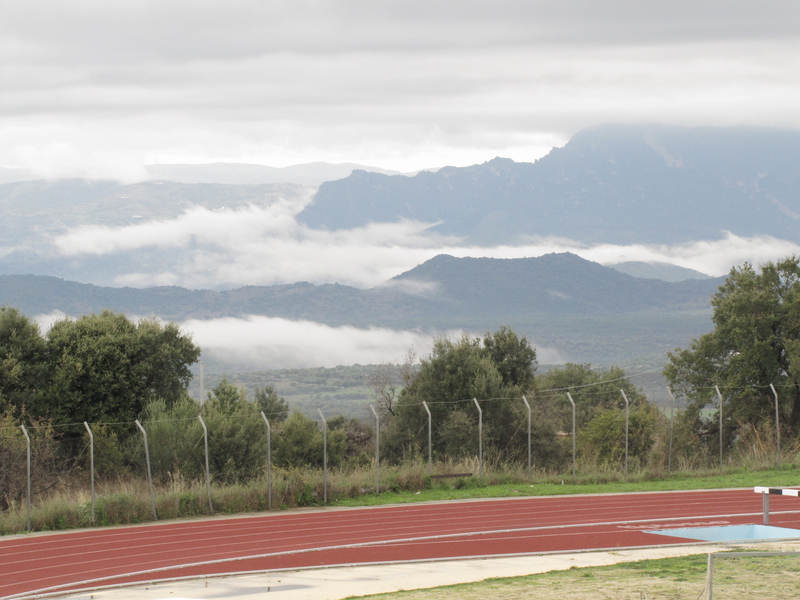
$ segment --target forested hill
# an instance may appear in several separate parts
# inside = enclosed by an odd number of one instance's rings
[[[446,167],[434,173],[424,172],[412,177],[355,171],[345,179],[322,184],[313,203],[300,212],[299,219],[312,227],[349,228],[372,222],[391,222],[402,218],[434,223],[433,231],[465,237],[469,243],[503,244],[520,242],[532,236],[558,236],[590,243],[676,243],[721,237],[725,231],[746,236],[767,234],[786,240],[800,237],[800,132],[730,128],[682,128],[678,127],[607,125],[581,131],[562,148],[556,148],[535,163],[520,163],[500,158],[465,168]]]
[[[394,278],[393,282],[431,283],[428,287],[417,285],[419,291],[431,290],[436,298],[448,302],[450,309],[473,313],[496,311],[506,314],[529,312],[544,314],[601,314],[652,311],[696,310],[710,307],[709,300],[725,278],[696,279],[670,283],[658,280],[637,278],[583,259],[571,253],[562,253],[522,259],[456,258],[446,255],[440,255]]]
[[[72,316],[110,309],[134,315],[156,315],[166,319],[205,318],[254,314],[295,319],[307,319],[330,324],[375,325],[409,327],[442,325],[452,327],[505,317],[512,321],[516,316],[535,314],[613,314],[708,309],[710,298],[723,279],[691,280],[673,283],[632,277],[568,253],[533,258],[509,259],[436,257],[378,287],[366,290],[335,284],[315,286],[307,283],[262,287],[251,286],[227,291],[192,290],[176,287],[158,287],[145,289],[100,287],[43,276],[0,276],[0,304],[13,306],[30,315],[45,314],[58,310]]]

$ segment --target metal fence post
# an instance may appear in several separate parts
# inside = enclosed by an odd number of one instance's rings
[[[369,408],[375,419],[376,434],[375,475],[375,486],[376,494],[378,494],[380,489],[379,482],[380,449],[380,425],[378,416],[372,404],[370,403]]]
[[[146,431],[137,419],[135,423],[142,433],[143,435],[146,459],[146,463],[151,500],[151,503],[154,519],[158,520],[155,502],[154,489],[153,485],[150,461],[148,442]]]
[[[482,480],[483,476],[483,449],[482,426],[482,410],[477,400],[478,399],[473,398],[473,402],[474,402],[478,410],[479,414],[479,425],[478,429],[479,443],[479,476]]]
[[[271,469],[271,427],[269,422],[263,411],[261,411],[261,415],[267,427],[267,475],[268,497],[268,508],[272,510],[272,492]]]
[[[714,561],[714,557],[713,553],[709,553],[707,561],[707,573],[706,582],[707,600],[713,600],[713,579]]]
[[[208,437],[208,431],[201,414],[197,416],[202,426],[204,433],[205,464],[207,494],[208,498],[209,510],[213,515],[214,512],[211,495],[210,478],[209,458]]]
[[[675,402],[675,398],[671,388],[667,386],[668,391],[671,398],[671,411],[670,420],[669,435],[668,458],[668,473],[671,473],[671,463],[673,443],[673,426],[674,420]]]
[[[567,395],[572,407],[572,454],[573,476],[574,480],[576,476],[576,405],[569,391]]]
[[[624,399],[625,403],[625,461],[624,472],[626,479],[628,475],[628,465],[629,443],[629,402],[624,390],[620,390]]]
[[[426,401],[423,401],[422,403],[428,415],[428,466],[429,476],[432,472],[432,416]]]
[[[200,405],[202,406],[206,403],[205,390],[205,381],[204,364],[201,360],[200,365]]]
[[[94,460],[94,442],[93,433],[87,422],[83,423],[89,435],[90,441],[90,467],[91,489],[91,500],[92,522],[93,526],[95,523],[95,483]]]
[[[318,412],[322,420],[323,424],[323,476],[324,498],[324,503],[327,504],[327,435],[327,423],[321,409],[318,409]]]
[[[717,385],[715,385],[715,389],[717,393],[719,400],[719,467],[721,471],[723,468],[723,398]]]
[[[532,478],[532,457],[531,434],[531,408],[525,396],[523,394],[522,399],[526,407],[528,416],[527,423],[528,428],[527,431],[527,439],[528,461],[528,466],[529,478],[533,479]]]
[[[779,400],[777,392],[774,386],[771,382],[770,387],[774,395],[775,401],[775,409],[776,431],[777,457],[778,467],[780,470],[782,463],[781,451],[780,442],[780,431],[779,408]]]
[[[24,425],[20,425],[22,431],[26,439],[27,453],[27,530],[31,532],[31,441],[27,431]]]

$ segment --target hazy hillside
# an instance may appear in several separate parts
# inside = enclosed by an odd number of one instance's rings
[[[440,255],[376,288],[364,290],[338,284],[314,285],[308,283],[274,286],[250,286],[227,291],[191,290],[179,287],[131,288],[111,288],[73,282],[51,277],[6,275],[0,277],[0,303],[17,307],[29,314],[48,313],[57,310],[74,316],[107,308],[140,315],[154,314],[168,319],[205,318],[251,314],[310,320],[331,324],[417,326],[422,322],[433,326],[438,319],[450,326],[460,319],[474,320],[487,317],[527,315],[580,314],[587,315],[708,309],[710,297],[722,282],[722,278],[669,283],[657,280],[635,278],[568,253],[521,259],[460,258]]]
[[[513,243],[532,236],[558,236],[589,242],[628,243],[675,243],[719,237],[724,230],[743,235],[769,234],[784,239],[797,239],[800,232],[800,132],[727,128],[696,128],[608,125],[585,130],[575,135],[564,148],[556,148],[535,163],[519,163],[500,158],[466,168],[446,167],[435,173],[424,172],[412,177],[356,171],[344,180],[323,183],[312,203],[298,217],[312,227],[346,228],[403,218],[438,223],[432,230],[465,237],[468,242],[486,244]]]
[[[33,173],[25,169],[0,167],[0,184],[12,182],[25,181],[35,179],[35,177]]]
[[[143,316],[155,315],[170,320],[253,315],[310,320],[334,326],[382,327],[440,332],[459,328],[482,333],[507,324],[543,345],[551,347],[573,360],[606,364],[675,348],[710,329],[710,297],[722,282],[722,278],[671,283],[650,279],[638,279],[569,254],[554,254],[538,258],[516,259],[480,259],[439,256],[369,291],[337,284],[316,286],[308,283],[262,287],[252,286],[226,291],[192,290],[176,287],[159,287],[146,289],[101,287],[38,276],[0,276],[0,305],[14,306],[31,316],[59,311],[74,316],[107,309]]]
[[[154,164],[146,166],[146,171],[152,179],[186,183],[249,184],[292,183],[315,187],[326,181],[341,179],[348,176],[355,169],[391,175],[400,172],[352,163],[335,164],[322,162],[316,162],[279,168],[264,165],[235,163],[185,164]]]
[[[607,266],[623,273],[640,278],[658,279],[669,282],[676,282],[691,279],[706,279],[711,278],[711,276],[693,269],[686,268],[666,263],[649,263],[638,261],[629,261]]]
[[[309,193],[310,189],[294,184],[233,185],[215,184],[189,184],[169,182],[146,182],[127,185],[112,181],[93,181],[77,179],[62,180],[41,180],[0,184],[0,241],[28,238],[36,230],[62,230],[67,227],[90,224],[111,225],[124,225],[155,219],[174,217],[193,207],[203,207],[214,210],[251,205],[266,205],[280,198],[296,198]]]
[[[722,278],[706,280],[690,280],[673,283],[650,279],[639,279],[581,258],[573,254],[564,253],[522,259],[458,258],[445,255],[438,256],[407,272],[395,277],[393,281],[412,281],[436,283],[437,296],[449,302],[448,310],[458,313],[489,312],[504,314],[531,313],[577,313],[581,314],[638,312],[660,310],[694,310],[708,308],[710,297],[722,282]]]
[[[90,225],[121,226],[174,218],[195,207],[218,211],[249,206],[268,206],[280,198],[302,204],[313,190],[297,184],[239,185],[207,184],[190,184],[167,182],[148,182],[126,185],[111,181],[73,180],[37,180],[0,185],[0,273],[54,275],[99,283],[112,282],[115,276],[147,266],[157,271],[172,263],[180,250],[152,248],[145,251],[132,251],[109,257],[89,257],[83,260],[59,256],[50,246],[53,237],[73,228]]]

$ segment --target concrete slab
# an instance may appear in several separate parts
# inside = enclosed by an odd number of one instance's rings
[[[218,598],[249,598],[259,594],[269,593],[286,600],[338,600],[350,597],[480,581],[488,578],[520,576],[578,567],[601,566],[624,562],[715,552],[723,548],[718,545],[695,545],[682,547],[664,547],[604,552],[587,552],[567,554],[532,555],[495,558],[342,567],[284,572],[258,573],[156,583],[58,596],[70,600],[210,600]]]

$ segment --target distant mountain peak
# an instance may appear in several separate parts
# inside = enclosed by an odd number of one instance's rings
[[[578,132],[563,148],[556,148],[533,164],[499,157],[468,167],[448,167],[411,177],[388,177],[365,172],[322,184],[313,201],[297,217],[312,228],[348,229],[374,222],[394,222],[403,219],[438,223],[431,231],[463,238],[468,244],[491,245],[520,243],[532,237],[558,236],[586,243],[683,243],[700,239],[719,239],[725,230],[740,236],[770,235],[783,240],[800,238],[800,219],[785,217],[800,214],[800,132],[746,128],[677,127],[661,125],[602,125]]]

